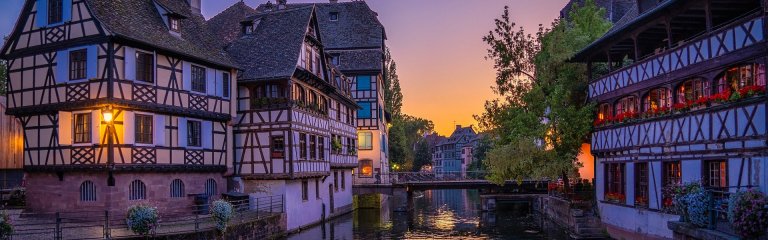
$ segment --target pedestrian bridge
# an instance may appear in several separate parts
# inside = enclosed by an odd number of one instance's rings
[[[395,195],[397,191],[403,191],[407,192],[424,190],[439,189],[478,189],[485,193],[509,193],[532,194],[547,194],[547,181],[542,181],[524,180],[520,182],[512,180],[508,180],[502,185],[495,184],[485,179],[486,172],[444,172],[440,173],[420,172],[397,172],[370,178],[355,177],[353,183],[353,194],[368,194],[377,193],[391,195]]]

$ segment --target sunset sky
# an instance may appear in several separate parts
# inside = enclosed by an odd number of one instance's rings
[[[432,120],[439,134],[449,135],[456,124],[467,125],[476,123],[471,115],[482,113],[484,101],[495,97],[491,89],[495,76],[491,61],[484,59],[487,47],[481,38],[494,27],[493,19],[501,15],[504,5],[510,5],[512,19],[532,33],[537,29],[538,24],[548,25],[556,16],[568,0],[547,0],[541,1],[515,0],[367,0],[372,9],[378,12],[380,21],[385,25],[388,38],[387,43],[398,66],[398,71],[404,96],[403,111],[407,114]],[[203,15],[208,19],[239,0],[203,0]],[[1,0],[0,5],[0,16],[17,16],[23,4],[24,0]],[[8,35],[14,25],[16,17],[0,18],[0,34]],[[247,4],[254,7],[267,0],[245,0]],[[289,3],[298,2],[328,2],[325,0],[288,0]]]

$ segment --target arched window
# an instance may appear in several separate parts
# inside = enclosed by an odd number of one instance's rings
[[[316,106],[318,103],[317,95],[314,91],[310,91],[309,103],[312,105]]]
[[[217,191],[216,182],[214,179],[207,179],[205,183],[205,193],[208,197],[216,195]]]
[[[96,201],[96,190],[95,186],[93,182],[88,180],[83,182],[82,182],[80,186],[80,201],[87,202],[91,202]]]
[[[668,88],[658,88],[650,90],[647,94],[644,100],[644,112],[665,108],[669,108],[671,104],[671,95]]]
[[[173,198],[179,198],[184,197],[185,190],[183,181],[179,179],[174,179],[176,180],[173,180],[170,186],[170,196]]]
[[[718,94],[727,90],[736,91],[745,86],[765,86],[765,66],[762,64],[746,64],[729,68],[718,78],[717,87]]]
[[[144,183],[140,180],[135,180],[130,183],[129,190],[129,200],[142,200],[146,199],[146,187]]]
[[[637,100],[635,96],[628,96],[621,99],[616,103],[616,107],[614,108],[616,109],[615,114],[617,116],[621,114],[628,113],[632,113],[637,112]]]
[[[708,81],[701,79],[692,79],[686,81],[677,88],[677,103],[684,103],[688,102],[695,101],[702,97],[706,97],[710,95],[710,85]]]

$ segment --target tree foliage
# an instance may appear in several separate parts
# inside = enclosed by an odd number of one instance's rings
[[[401,107],[402,109],[403,93],[402,95],[399,79],[397,72],[397,68],[396,63],[392,57],[388,47],[385,52],[385,62],[384,66],[385,70],[384,87],[384,92],[385,110],[393,116],[398,116],[402,114]]]
[[[496,20],[496,29],[488,33],[483,39],[489,46],[487,58],[493,59],[497,74],[495,91],[503,99],[486,102],[486,111],[481,115],[476,117],[482,127],[494,134],[496,140],[485,161],[490,173],[490,180],[501,184],[508,179],[520,180],[526,178],[550,178],[565,177],[579,166],[576,157],[590,130],[594,106],[586,103],[587,78],[585,64],[567,62],[575,53],[605,33],[612,24],[603,18],[605,10],[596,6],[592,0],[588,0],[581,6],[574,6],[567,19],[556,19],[548,30],[540,26],[536,35],[526,34],[522,28],[515,30],[515,23],[510,20],[508,6],[500,18]]]

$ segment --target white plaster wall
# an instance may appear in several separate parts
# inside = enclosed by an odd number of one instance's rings
[[[698,182],[702,180],[702,175],[701,177],[702,169],[702,164],[701,160],[685,160],[681,161],[681,165],[682,183],[694,182]]]
[[[635,172],[634,167],[635,169],[635,163],[627,163],[625,169],[625,200],[627,205],[634,206],[635,198],[635,189],[634,178]]]
[[[345,175],[344,179],[345,183],[344,184],[345,188],[341,188],[341,185],[339,187],[339,191],[334,194],[335,202],[335,207],[340,208],[352,204],[352,196],[353,198],[352,189],[352,170],[348,169],[339,170],[339,174],[343,174]],[[339,184],[341,184],[341,180],[341,176],[339,176]]]
[[[673,235],[672,231],[667,228],[667,221],[675,221],[679,219],[679,216],[675,215],[666,214],[654,211],[638,209],[611,204],[599,203],[600,214],[603,222],[612,226],[615,228],[620,228],[630,232],[635,232],[653,237],[660,237],[672,239]]]
[[[286,181],[285,190],[285,207],[287,218],[287,231],[293,231],[300,227],[315,223],[320,221],[323,210],[323,198],[327,199],[327,192],[327,186],[321,182],[320,187],[321,197],[319,200],[315,195],[315,179],[309,179],[308,198],[306,201],[302,200],[302,180],[292,180]],[[323,192],[324,187],[326,190]]]
[[[597,165],[596,168],[596,175],[600,177],[595,177],[596,194],[597,200],[601,200],[599,201],[606,200],[604,199],[605,191],[605,175],[604,164],[599,163],[599,162],[603,162],[600,159]]]

